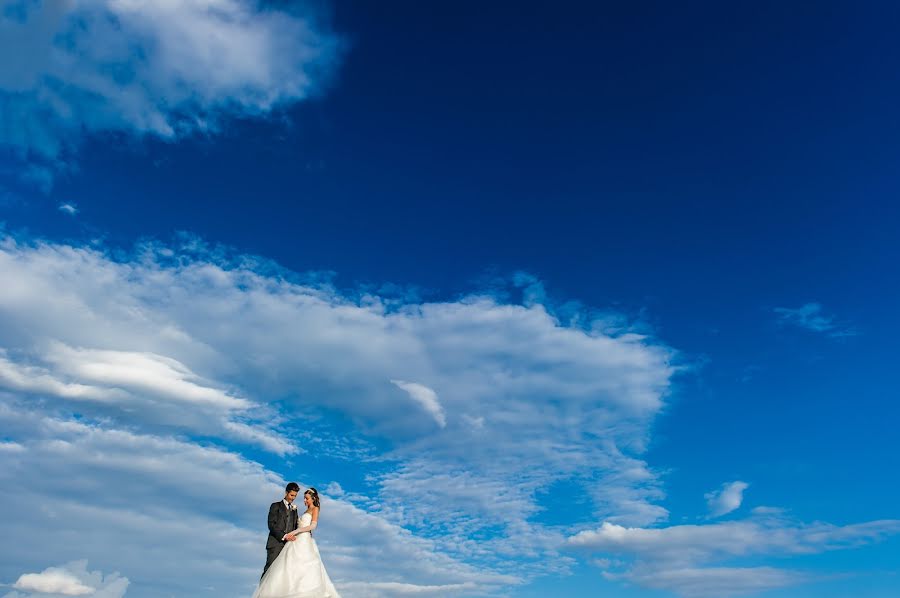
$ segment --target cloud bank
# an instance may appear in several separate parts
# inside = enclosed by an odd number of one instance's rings
[[[61,244],[20,242],[7,237],[0,245],[0,277],[9,283],[0,298],[0,412],[5,430],[3,484],[15,489],[0,507],[14,516],[0,530],[17,547],[17,570],[1,570],[8,578],[84,557],[103,569],[120,571],[133,582],[128,595],[206,595],[212,587],[251,591],[261,567],[261,512],[289,478],[336,491],[326,501],[319,542],[335,583],[352,595],[491,593],[544,573],[564,573],[574,561],[559,551],[566,539],[562,529],[541,523],[540,490],[562,481],[579,488],[597,516],[637,526],[665,519],[658,477],[642,459],[651,423],[663,405],[676,370],[673,351],[659,341],[585,312],[560,322],[549,305],[508,303],[491,294],[470,294],[451,300],[424,302],[337,289],[254,258],[209,250],[190,238],[179,246],[148,245],[120,254]],[[365,481],[305,478],[318,458],[344,460],[361,468]],[[29,531],[50,516],[65,540],[48,553]],[[67,490],[53,505],[37,510],[47,480],[60,481]],[[349,433],[333,434],[330,413],[351,424]]]
[[[812,554],[861,546],[900,533],[900,520],[886,520],[841,526],[824,523],[802,523],[785,517],[776,509],[758,509],[748,519],[704,525],[688,525],[654,528],[627,527],[606,523],[596,529],[582,531],[568,539],[568,545],[573,548],[610,557],[598,563],[607,579],[627,581],[648,588],[668,590],[689,598],[708,598],[716,596],[734,596],[819,580],[811,573],[755,564],[751,566],[739,564],[741,560],[764,557],[773,558]]]
[[[11,581],[30,574],[14,592],[31,591],[55,577],[31,572],[85,558],[103,571],[118,571],[130,581],[129,596],[184,595],[242,596],[251,593],[263,561],[261,514],[289,478],[324,489],[318,541],[337,588],[351,596],[507,594],[539,575],[566,575],[580,552],[595,555],[605,578],[700,598],[734,595],[814,581],[810,573],[761,564],[759,560],[851,548],[900,532],[897,520],[842,526],[792,521],[777,510],[756,508],[748,518],[704,525],[667,527],[660,477],[643,458],[652,424],[664,405],[677,371],[675,351],[651,336],[637,333],[619,317],[582,312],[558,318],[544,293],[530,292],[522,304],[485,291],[433,302],[332,287],[316,275],[298,275],[258,258],[207,247],[192,237],[170,246],[149,243],[127,253],[7,238],[0,242],[0,276],[7,284],[0,298],[0,454],[1,511],[6,513],[0,532],[16,550],[0,557],[0,576]],[[746,484],[738,480],[706,495],[714,517],[740,508]],[[565,498],[579,501],[578,519],[554,525],[543,514]],[[314,474],[320,461],[351,464],[352,476]],[[50,523],[60,539],[48,545],[32,531]],[[71,588],[100,586],[77,576],[59,578]],[[47,502],[47,480],[66,488]],[[568,490],[547,503],[558,483]]]

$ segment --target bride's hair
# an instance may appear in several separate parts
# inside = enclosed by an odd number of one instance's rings
[[[314,487],[310,487],[304,494],[310,496],[312,500],[313,506],[320,507],[319,496],[317,491]]]

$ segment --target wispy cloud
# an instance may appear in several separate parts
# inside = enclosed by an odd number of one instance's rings
[[[430,388],[421,384],[397,380],[391,380],[392,383],[408,393],[408,395],[424,409],[432,415],[438,425],[442,428],[446,426],[446,418],[436,392]]]
[[[202,434],[217,434],[222,437],[254,444],[281,455],[298,452],[294,444],[262,424],[245,417],[260,406],[215,386],[202,379],[177,360],[150,353],[104,350],[77,349],[51,340],[41,351],[40,364],[33,363],[31,359],[21,356],[15,361],[10,359],[6,350],[0,347],[0,387],[27,393],[93,403],[97,408],[118,411],[120,415],[137,414],[142,425],[155,423],[187,429]]]
[[[724,484],[719,489],[705,494],[704,498],[706,498],[711,517],[719,517],[735,510],[741,506],[743,499],[743,492],[750,486],[746,482],[738,481]]]
[[[809,302],[798,308],[775,307],[773,311],[778,314],[780,323],[805,329],[811,331],[824,334],[830,337],[844,337],[857,335],[858,331],[852,327],[837,321],[833,315],[825,313],[821,304],[814,302]]]
[[[690,598],[737,595],[807,582],[818,578],[807,572],[756,565],[740,565],[739,560],[818,553],[861,546],[900,533],[900,520],[884,520],[841,526],[818,522],[807,524],[788,519],[777,510],[756,511],[749,519],[703,525],[687,525],[658,528],[629,528],[605,522],[599,529],[582,531],[567,541],[571,547],[618,558],[599,563],[609,568],[603,573],[609,578],[629,581],[645,587],[669,590]]]
[[[73,216],[78,213],[78,209],[74,204],[68,203],[61,203],[58,207],[59,211],[67,214]]]
[[[738,381],[743,384],[746,384],[752,381],[764,368],[761,366],[753,364],[744,367],[741,371]]]
[[[344,584],[342,589],[362,598],[369,596],[380,596],[384,595],[395,596],[458,596],[471,595],[481,589],[474,583],[465,583],[434,585],[413,584],[397,582],[354,582]]]
[[[649,588],[673,592],[686,598],[720,598],[750,594],[797,585],[814,580],[812,575],[797,571],[762,566],[752,567],[681,567],[673,569],[662,569],[640,566],[623,575],[607,571],[603,574],[606,579],[625,581]]]
[[[38,173],[43,184],[79,145],[82,135],[109,131],[171,139],[194,132],[215,130],[221,116],[263,116],[277,107],[309,97],[321,89],[337,61],[340,42],[309,9],[304,15],[294,6],[290,12],[260,6],[248,0],[197,0],[189,2],[136,2],[128,0],[93,0],[78,2],[6,2],[0,16],[0,55],[19,57],[0,63],[0,144],[41,162],[28,172]]]

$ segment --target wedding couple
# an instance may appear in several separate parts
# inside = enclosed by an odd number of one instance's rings
[[[286,485],[284,498],[270,506],[268,517],[269,534],[266,545],[267,559],[259,585],[252,598],[340,598],[325,569],[311,532],[317,527],[320,508],[318,491],[311,487],[303,494],[303,502],[307,510],[298,518],[298,509],[294,502],[300,489],[298,484],[292,482]]]

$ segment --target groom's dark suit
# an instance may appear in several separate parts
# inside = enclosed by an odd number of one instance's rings
[[[294,530],[298,527],[298,515],[296,510],[288,510],[283,500],[274,503],[270,506],[268,517],[268,526],[269,532],[266,544],[267,558],[263,573],[264,574],[280,553],[284,547],[286,542],[281,539],[287,533]]]

